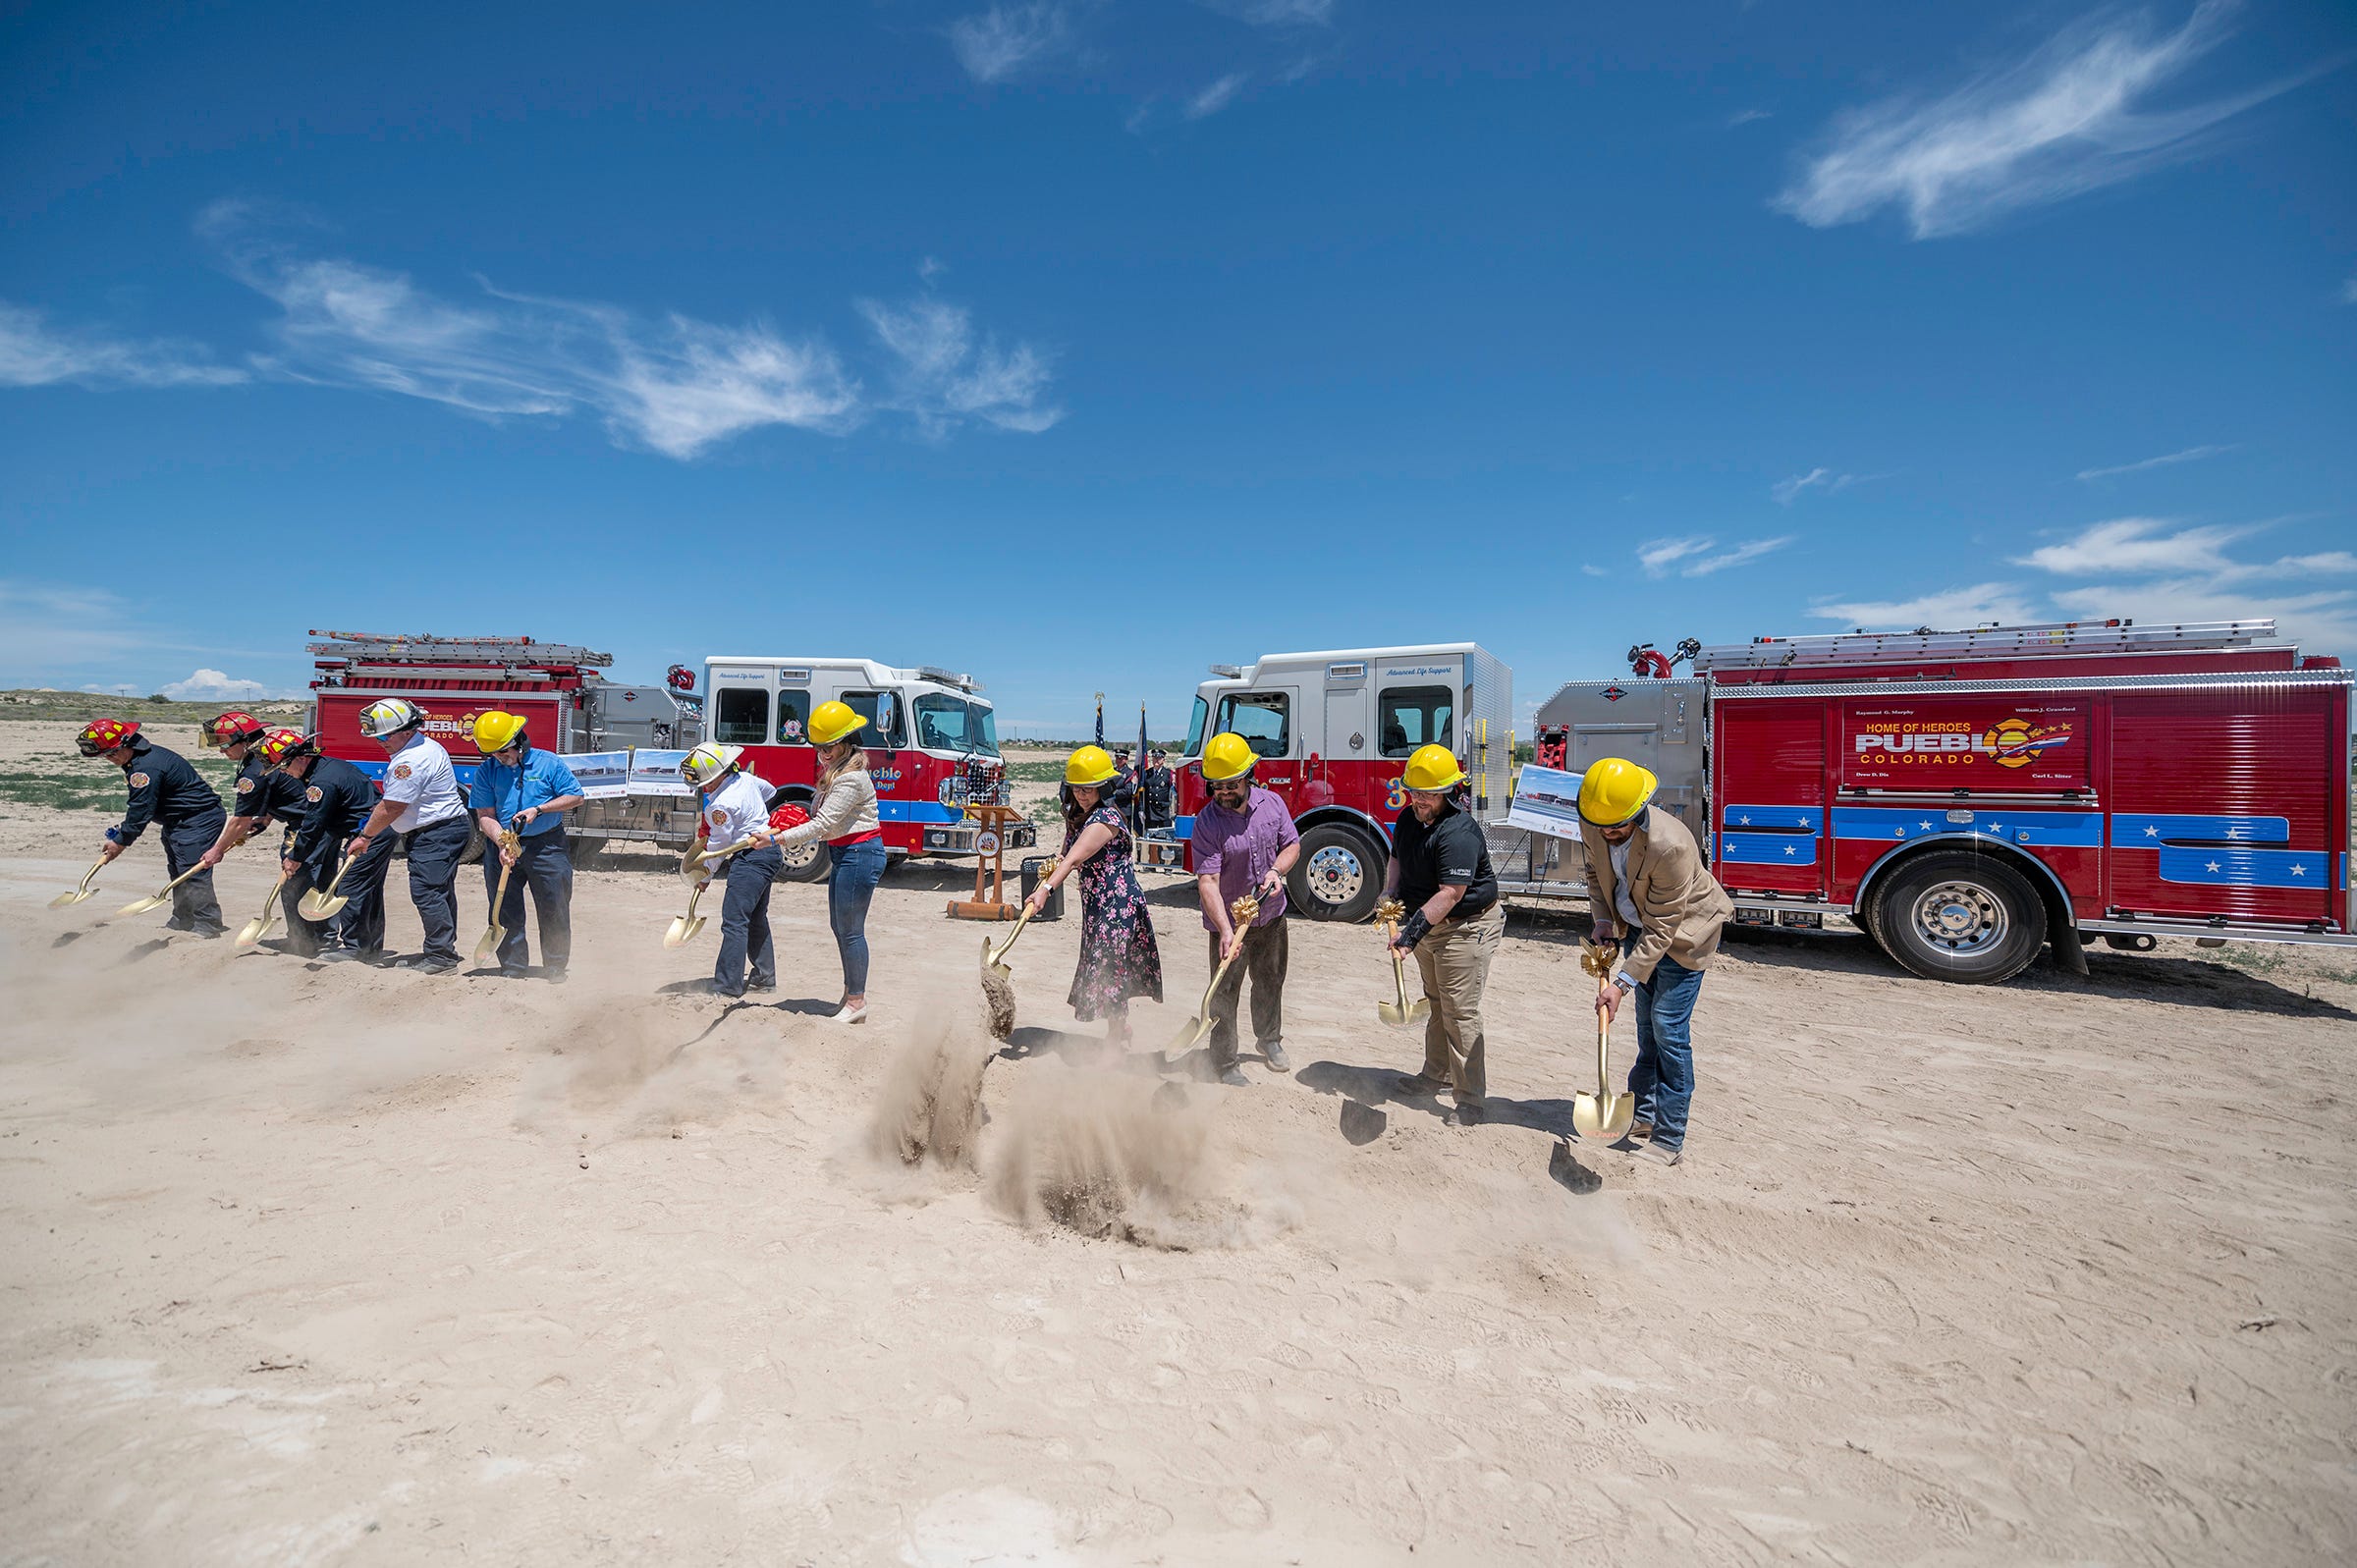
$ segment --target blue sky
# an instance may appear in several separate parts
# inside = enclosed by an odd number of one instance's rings
[[[1240,0],[802,6],[10,6],[0,52],[0,683],[234,692],[300,686],[306,627],[514,633],[605,646],[641,678],[713,652],[854,653],[976,672],[1012,726],[1078,731],[1095,689],[1174,730],[1205,664],[1285,649],[1475,637],[1511,663],[1525,708],[1565,678],[1616,675],[1630,642],[2120,614],[2148,620],[2275,614],[2314,649],[2357,657],[2357,17],[2327,1],[2116,9],[1782,3],[1563,7]]]

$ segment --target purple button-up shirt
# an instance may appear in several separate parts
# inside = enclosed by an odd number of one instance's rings
[[[1286,804],[1274,792],[1256,785],[1249,788],[1241,814],[1208,800],[1193,820],[1191,842],[1193,864],[1196,875],[1217,875],[1223,899],[1231,904],[1265,878],[1286,846],[1298,841],[1298,835]],[[1264,926],[1285,916],[1288,901],[1283,891],[1264,900],[1253,925]],[[1203,915],[1206,930],[1218,930],[1208,914]]]

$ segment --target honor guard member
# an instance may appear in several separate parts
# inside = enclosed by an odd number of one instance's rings
[[[566,981],[571,948],[570,908],[574,879],[562,814],[582,804],[584,798],[574,775],[557,754],[530,746],[523,717],[494,710],[476,718],[472,738],[484,761],[477,767],[467,797],[487,844],[499,846],[497,854],[485,853],[483,864],[488,897],[494,901],[490,921],[505,933],[497,954],[503,975],[520,978],[526,973],[528,947],[523,929],[524,889],[528,887],[538,921],[545,978],[560,985]],[[517,836],[517,849],[501,844],[500,833],[511,828]],[[507,897],[499,898],[504,872]]]
[[[1584,770],[1577,798],[1595,943],[1618,956],[1609,983],[1600,989],[1595,1004],[1610,1020],[1626,998],[1636,999],[1638,1050],[1626,1083],[1635,1103],[1634,1154],[1666,1164],[1679,1164],[1694,1086],[1690,1024],[1705,970],[1714,957],[1734,906],[1707,868],[1691,831],[1672,813],[1649,808],[1658,784],[1652,772],[1623,758],[1605,758]]]
[[[104,757],[124,771],[130,792],[123,823],[107,830],[100,857],[106,863],[117,859],[153,822],[162,841],[169,874],[175,879],[199,863],[227,820],[220,797],[183,756],[153,744],[140,734],[137,721],[95,720],[81,731],[76,742],[82,757]],[[213,939],[223,935],[222,918],[209,866],[172,890],[173,913],[165,928]]]
[[[1403,768],[1402,781],[1410,799],[1395,825],[1393,850],[1386,876],[1385,896],[1400,899],[1408,911],[1393,945],[1415,956],[1424,995],[1433,1003],[1426,1025],[1424,1065],[1418,1074],[1397,1081],[1400,1093],[1426,1096],[1452,1088],[1460,1122],[1480,1121],[1486,1094],[1486,1043],[1482,1006],[1488,973],[1503,937],[1505,922],[1499,890],[1480,828],[1458,802],[1465,775],[1449,748],[1433,743],[1416,749]]]
[[[291,928],[325,961],[375,961],[382,956],[384,922],[382,886],[390,861],[392,841],[386,835],[346,872],[336,893],[347,901],[337,914],[324,921],[309,921],[300,913],[300,901],[307,892],[333,885],[344,845],[361,827],[379,802],[373,783],[351,762],[321,755],[316,738],[286,728],[270,730],[258,746],[265,763],[298,786],[304,810],[282,856]]]
[[[382,796],[358,834],[346,844],[346,852],[366,851],[387,836],[398,836],[407,850],[411,895],[423,927],[424,951],[396,961],[396,967],[442,975],[458,968],[455,884],[459,865],[470,838],[467,814],[447,750],[422,732],[426,714],[412,702],[397,697],[372,702],[359,716],[359,730],[382,746],[389,759],[382,780]]]
[[[1247,1083],[1237,1065],[1237,1019],[1245,978],[1251,982],[1251,1019],[1257,1049],[1272,1071],[1290,1068],[1283,1044],[1283,993],[1288,965],[1286,879],[1299,858],[1299,838],[1289,810],[1275,793],[1254,784],[1253,771],[1258,758],[1242,735],[1225,731],[1205,744],[1201,768],[1210,798],[1194,819],[1191,849],[1214,971],[1231,962],[1210,1000],[1209,1076],[1234,1087]],[[1242,931],[1233,926],[1233,903],[1247,894],[1259,898],[1258,914]]]
[[[208,867],[218,867],[227,852],[245,842],[274,820],[282,826],[281,858],[286,859],[306,808],[302,783],[273,767],[262,755],[262,743],[269,731],[250,714],[235,710],[222,713],[202,727],[201,739],[239,768],[230,814],[222,832],[201,858]],[[290,878],[281,891],[281,902],[289,932],[284,949],[304,957],[316,956],[318,945],[310,923],[301,920],[297,908],[301,892]]]
[[[783,870],[783,853],[771,842],[740,851],[707,871],[706,884],[715,873],[725,879],[722,937],[711,985],[713,993],[737,999],[747,991],[768,992],[776,987],[775,957],[768,912],[773,884]],[[740,770],[741,747],[705,742],[688,753],[679,770],[700,796],[701,825],[698,848],[717,850],[738,842],[767,825],[769,788],[761,780]]]

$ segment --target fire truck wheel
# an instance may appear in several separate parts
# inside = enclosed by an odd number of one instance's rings
[[[460,863],[464,865],[479,864],[485,851],[485,840],[478,822],[470,812],[467,820],[469,833],[468,841],[460,858]]]
[[[567,852],[570,863],[576,868],[585,866],[603,851],[608,841],[607,837],[596,835],[575,834],[569,832],[567,836]]]
[[[1384,853],[1362,831],[1338,823],[1323,823],[1307,830],[1300,835],[1300,853],[1288,882],[1289,907],[1312,919],[1356,923],[1367,919],[1381,895],[1386,864]]]
[[[1936,852],[1919,857],[1891,872],[1889,886],[1874,902],[1876,933],[1886,950],[1904,967],[1925,978],[1971,984],[1995,984],[2015,976],[2035,959],[2047,937],[2047,911],[2036,891],[2021,873],[1994,856],[1969,852]]]
[[[817,883],[825,881],[831,869],[831,852],[825,843],[814,843],[784,852],[782,866],[777,881],[784,882]]]

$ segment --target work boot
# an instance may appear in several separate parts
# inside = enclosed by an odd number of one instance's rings
[[[404,970],[432,975],[445,974],[456,970],[459,966],[457,959],[425,954],[417,954],[405,957],[397,961],[394,967]]]
[[[1675,1166],[1680,1162],[1682,1155],[1682,1145],[1669,1145],[1649,1140],[1636,1148],[1633,1153],[1636,1158],[1670,1166]]]
[[[318,956],[320,961],[329,963],[361,962],[371,961],[371,955],[356,947],[339,947],[322,951]]]
[[[1268,1042],[1261,1049],[1267,1066],[1273,1071],[1282,1073],[1290,1071],[1289,1059],[1281,1042]]]
[[[1229,1087],[1249,1087],[1249,1081],[1236,1065],[1231,1064],[1219,1070],[1217,1082]]]
[[[1401,1076],[1394,1080],[1393,1089],[1396,1094],[1411,1098],[1426,1098],[1435,1096],[1450,1088],[1449,1083],[1420,1074]]]
[[[1454,1118],[1458,1125],[1479,1125],[1487,1118],[1483,1100],[1459,1098],[1454,1105]]]
[[[567,983],[569,978],[568,971],[562,968],[545,970],[543,977],[550,985],[563,985]]]
[[[1646,1140],[1652,1138],[1654,1131],[1654,1123],[1648,1119],[1639,1118],[1633,1121],[1626,1134],[1628,1138],[1635,1140]]]

